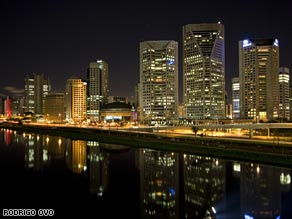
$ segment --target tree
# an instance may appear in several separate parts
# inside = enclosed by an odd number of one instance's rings
[[[192,126],[192,130],[195,134],[195,137],[197,137],[197,133],[199,129],[198,128],[198,127],[194,125]]]

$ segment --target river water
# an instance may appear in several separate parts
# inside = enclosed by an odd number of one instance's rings
[[[255,219],[259,218],[286,219],[292,218],[291,168],[239,161],[219,159],[215,157],[208,157],[191,154],[175,153],[148,149],[144,148],[136,149],[118,145],[111,145],[93,141],[73,140],[60,137],[16,132],[11,130],[1,129],[0,134],[0,191],[2,215],[35,212],[39,214],[46,211],[51,215],[62,217],[104,218],[181,218],[204,219],[209,212],[212,219],[238,219],[242,218]]]

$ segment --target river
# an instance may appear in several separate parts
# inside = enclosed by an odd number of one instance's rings
[[[279,219],[292,218],[291,168],[253,163],[241,161],[220,159],[215,157],[162,151],[144,148],[132,148],[119,145],[111,145],[96,141],[74,140],[61,137],[24,133],[1,128],[0,135],[0,167],[1,177],[0,184],[2,217],[5,214],[42,214],[46,212],[51,215],[65,217],[104,218],[181,218],[204,219],[208,213],[212,219],[264,218]]]

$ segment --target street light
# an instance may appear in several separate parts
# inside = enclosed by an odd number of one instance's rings
[[[59,126],[61,126],[61,113],[58,114],[59,118]]]

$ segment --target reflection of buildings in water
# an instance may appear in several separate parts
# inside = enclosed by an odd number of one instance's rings
[[[241,200],[241,212],[242,216],[257,218],[276,218],[281,215],[281,190],[280,181],[281,169],[276,167],[261,165],[257,165],[249,163],[241,164],[240,184]]]
[[[210,209],[211,211],[216,211],[219,215],[225,211],[225,195],[226,187],[225,189],[226,181],[225,183],[226,175],[226,168],[225,161],[213,158],[194,155],[184,155],[184,172],[183,170],[184,178],[184,186],[185,208],[185,218],[203,218],[205,215],[207,210]],[[213,210],[213,206],[216,210]]]
[[[98,196],[102,196],[104,192],[108,190],[109,178],[109,155],[107,152],[103,152],[98,142],[94,141],[89,141],[88,140],[87,145],[88,150],[87,157],[89,164],[89,171],[90,189],[90,193],[94,194],[95,192]]]
[[[285,192],[289,192],[291,189],[291,169],[281,168],[280,181],[281,187],[281,191]]]
[[[43,169],[44,166],[49,164],[49,158],[48,150],[49,138],[50,137],[36,134],[27,134],[23,133],[23,136],[25,148],[25,167],[31,169],[38,171]]]
[[[59,137],[54,137],[50,136],[49,140],[48,149],[48,153],[49,153],[51,158],[59,159],[63,159],[64,157],[64,150],[65,150],[64,146],[65,138]]]
[[[179,169],[178,154],[174,153],[157,151],[149,149],[139,149],[139,158],[140,180],[141,202],[141,212],[142,218],[179,218],[179,211],[178,213],[179,205],[178,201],[179,199]]]
[[[72,170],[73,173],[81,173],[87,170],[86,159],[86,141],[82,140],[74,140],[66,139],[66,150],[65,148],[66,154],[65,152],[66,158],[66,164],[68,168]]]
[[[6,145],[10,145],[12,141],[11,140],[11,136],[12,130],[5,130],[4,133],[4,141]]]
[[[0,132],[0,142],[2,142],[6,144],[6,145],[10,145],[12,143],[23,143],[23,140],[21,135],[16,131],[10,130],[11,129],[6,129],[2,128]]]

